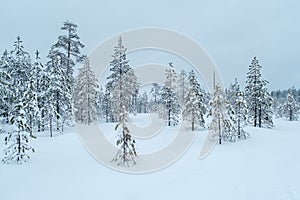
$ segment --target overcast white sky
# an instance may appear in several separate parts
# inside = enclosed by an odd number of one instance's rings
[[[205,1],[197,0],[192,1],[160,0],[151,0],[147,1],[139,0],[122,0],[118,1],[110,0],[87,0],[83,1],[69,0],[65,1],[59,0],[42,1],[38,0],[23,0],[5,1],[0,2],[0,24],[1,28],[0,47],[1,53],[6,49],[12,49],[12,44],[18,34],[22,37],[26,50],[33,54],[36,49],[41,50],[41,57],[46,57],[50,47],[57,39],[63,21],[67,20],[75,22],[79,27],[78,33],[86,47],[83,53],[89,53],[95,46],[109,37],[118,33],[135,28],[146,27],[161,27],[176,30],[192,38],[198,42],[205,48],[220,70],[227,87],[237,76],[240,82],[244,82],[247,70],[253,56],[257,56],[263,68],[262,72],[265,78],[270,81],[269,89],[284,89],[293,86],[300,88],[300,4],[298,0],[272,0],[268,1],[258,0],[245,1],[239,0],[209,0]]]

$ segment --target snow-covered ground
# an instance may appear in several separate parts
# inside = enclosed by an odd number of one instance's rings
[[[198,159],[201,147],[206,131],[197,131],[197,137],[189,150],[179,160],[169,167],[153,173],[135,175],[118,172],[104,166],[92,158],[81,143],[75,131],[70,127],[64,135],[57,135],[53,138],[45,137],[39,137],[31,143],[37,151],[32,156],[28,163],[21,165],[14,165],[0,164],[0,200],[14,199],[46,200],[70,199],[74,200],[89,199],[127,199],[134,200],[149,199],[153,200],[162,199],[220,199],[241,200],[245,199],[278,200],[282,199],[287,200],[300,199],[300,149],[299,145],[300,137],[300,122],[290,122],[276,118],[275,123],[276,127],[272,129],[263,129],[247,127],[247,131],[251,134],[251,138],[234,143],[226,143],[217,146],[208,157],[202,160]],[[167,130],[170,134],[156,136],[165,141],[172,139],[171,134],[177,133]],[[112,129],[113,125],[105,125],[104,129]],[[137,144],[139,151],[143,151],[141,144]],[[145,150],[152,150],[145,144]],[[4,135],[0,134],[1,142]],[[3,149],[3,141],[0,148]]]

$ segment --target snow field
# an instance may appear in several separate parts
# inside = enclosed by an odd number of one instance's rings
[[[29,199],[34,200],[75,199],[160,199],[250,199],[273,200],[286,199],[291,200],[300,199],[300,160],[299,156],[300,150],[298,143],[299,139],[300,122],[290,122],[285,120],[275,119],[276,128],[270,129],[264,129],[249,127],[245,128],[251,134],[251,138],[234,143],[224,143],[215,147],[211,154],[203,160],[197,159],[207,130],[198,131],[196,139],[189,150],[176,162],[171,166],[154,173],[135,175],[118,172],[104,166],[92,158],[81,144],[73,129],[69,128],[64,135],[57,135],[53,138],[45,137],[39,137],[31,143],[36,151],[28,162],[22,165],[12,165],[0,164],[0,177],[1,199]],[[170,128],[165,128],[163,134],[177,134]],[[105,124],[108,134],[113,128],[114,124]],[[167,142],[172,137],[160,135],[163,142]],[[143,151],[142,143],[137,142],[138,151]],[[150,150],[150,146],[145,145],[145,151]],[[2,141],[4,135],[0,134]]]

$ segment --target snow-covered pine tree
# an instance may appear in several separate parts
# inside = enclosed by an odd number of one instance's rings
[[[273,127],[272,116],[272,98],[267,90],[266,86],[268,83],[268,81],[262,78],[261,69],[262,68],[259,63],[255,56],[249,67],[249,71],[247,73],[247,78],[245,90],[245,93],[249,110],[248,119],[251,120],[254,126],[263,127],[261,126]]]
[[[300,106],[296,101],[294,97],[291,93],[289,93],[286,98],[286,101],[281,105],[279,109],[280,115],[284,116],[286,118],[290,121],[294,121],[298,120],[298,119],[300,112]]]
[[[183,114],[183,119],[187,119],[190,123],[191,121],[192,131],[194,131],[196,126],[206,127],[205,126],[205,121],[203,117],[204,116],[206,112],[206,108],[203,101],[203,95],[201,92],[200,85],[197,80],[196,76],[193,70],[189,73],[188,80],[189,80],[188,85],[186,89],[185,96],[185,100]]]
[[[164,112],[162,117],[167,121],[168,126],[174,126],[178,124],[179,123],[180,105],[177,98],[176,91],[176,87],[175,85],[177,77],[175,70],[172,64],[173,63],[169,63],[170,67],[166,70],[165,76],[166,74],[166,79],[160,93],[161,103],[162,104],[164,108],[163,110]]]
[[[30,136],[29,135],[30,129],[26,122],[26,113],[24,109],[24,102],[20,99],[13,108],[13,109],[10,113],[11,117],[10,119],[10,123],[14,126],[15,130],[12,131],[8,133],[8,134],[5,138],[5,143],[8,147],[4,150],[5,154],[5,156],[2,161],[5,163],[16,163],[21,164],[26,161],[30,158],[28,154],[27,155],[27,151],[31,151],[34,152],[34,150],[29,144],[29,140]]]
[[[208,116],[211,116],[211,122],[209,126],[209,130],[211,130],[213,134],[213,137],[217,138],[219,142],[221,145],[223,140],[228,141],[228,140],[232,142],[235,137],[235,131],[231,120],[229,115],[228,117],[228,113],[232,110],[228,110],[228,103],[225,97],[224,93],[221,89],[219,85],[215,85],[215,90],[210,102],[211,110],[210,108]]]
[[[51,48],[48,58],[52,59],[50,54],[54,54],[54,55],[59,57],[60,71],[64,71],[64,80],[65,88],[64,92],[60,98],[64,100],[65,107],[58,112],[61,116],[62,126],[61,124],[62,129],[65,122],[72,125],[72,96],[74,85],[74,78],[73,74],[76,63],[83,61],[84,57],[80,51],[84,46],[80,41],[80,37],[78,36],[77,31],[78,26],[71,22],[65,21],[61,29],[64,33],[58,37],[57,41]]]
[[[128,114],[125,109],[124,105],[122,111],[120,114],[120,122],[116,124],[115,130],[119,130],[119,133],[118,138],[116,143],[119,148],[119,149],[116,155],[113,159],[112,162],[114,162],[118,165],[129,167],[135,165],[136,163],[135,159],[137,156],[137,154],[135,146],[135,141],[130,134],[130,132],[126,124],[128,120]]]
[[[88,57],[87,59],[86,57],[83,67],[79,69],[79,72],[75,80],[75,86],[73,94],[74,108],[75,115],[76,121],[88,124],[89,125],[90,124],[97,119],[97,112],[96,108],[97,100],[97,94],[98,86],[97,79],[94,72],[90,66]]]
[[[187,93],[189,81],[188,83],[188,76],[186,72],[184,71],[186,70],[182,70],[179,75],[177,82],[177,90],[178,100],[182,108],[184,106],[185,102],[185,98]]]
[[[66,70],[66,74],[68,82],[67,81],[68,86],[72,89],[73,88],[74,80],[73,73],[76,62],[80,62],[83,61],[84,57],[81,53],[80,51],[85,45],[80,42],[80,38],[77,33],[77,30],[78,26],[72,22],[66,21],[62,25],[61,30],[65,32],[64,33],[58,37],[58,39],[57,43],[52,46],[52,49],[56,49],[65,55],[62,58],[66,59],[62,62],[64,66],[63,66]]]
[[[129,110],[132,104],[132,97],[136,94],[138,85],[136,77],[134,74],[134,70],[128,65],[129,61],[126,57],[126,49],[123,45],[121,36],[117,45],[114,49],[114,54],[112,55],[113,59],[110,64],[110,68],[111,74],[107,77],[108,83],[106,84],[106,88],[110,97],[111,105],[113,116],[113,120],[120,121],[119,115],[122,111],[124,105],[126,110]]]

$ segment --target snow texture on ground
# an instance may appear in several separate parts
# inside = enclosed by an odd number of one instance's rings
[[[197,131],[197,137],[189,150],[179,160],[169,167],[154,173],[134,175],[118,172],[104,166],[92,158],[81,143],[74,129],[69,128],[64,135],[57,134],[52,138],[40,136],[30,144],[36,148],[36,153],[32,155],[28,163],[21,165],[14,165],[0,164],[0,199],[50,200],[63,199],[79,200],[84,199],[126,199],[135,200],[147,199],[151,200],[166,199],[210,199],[251,200],[255,199],[266,200],[293,200],[300,199],[300,150],[299,146],[300,136],[300,122],[293,122],[277,119],[275,123],[276,127],[272,129],[264,129],[247,127],[247,131],[251,134],[251,138],[234,143],[226,143],[216,146],[210,155],[202,160],[197,159],[207,130]],[[162,142],[158,142],[160,147],[177,133],[167,127],[163,135],[158,136]],[[150,145],[145,141],[136,144],[140,152],[152,150]],[[104,129],[113,136],[113,124],[105,124]],[[4,135],[0,134],[1,142]],[[3,141],[0,146],[3,150]],[[141,144],[145,146],[144,150]]]

